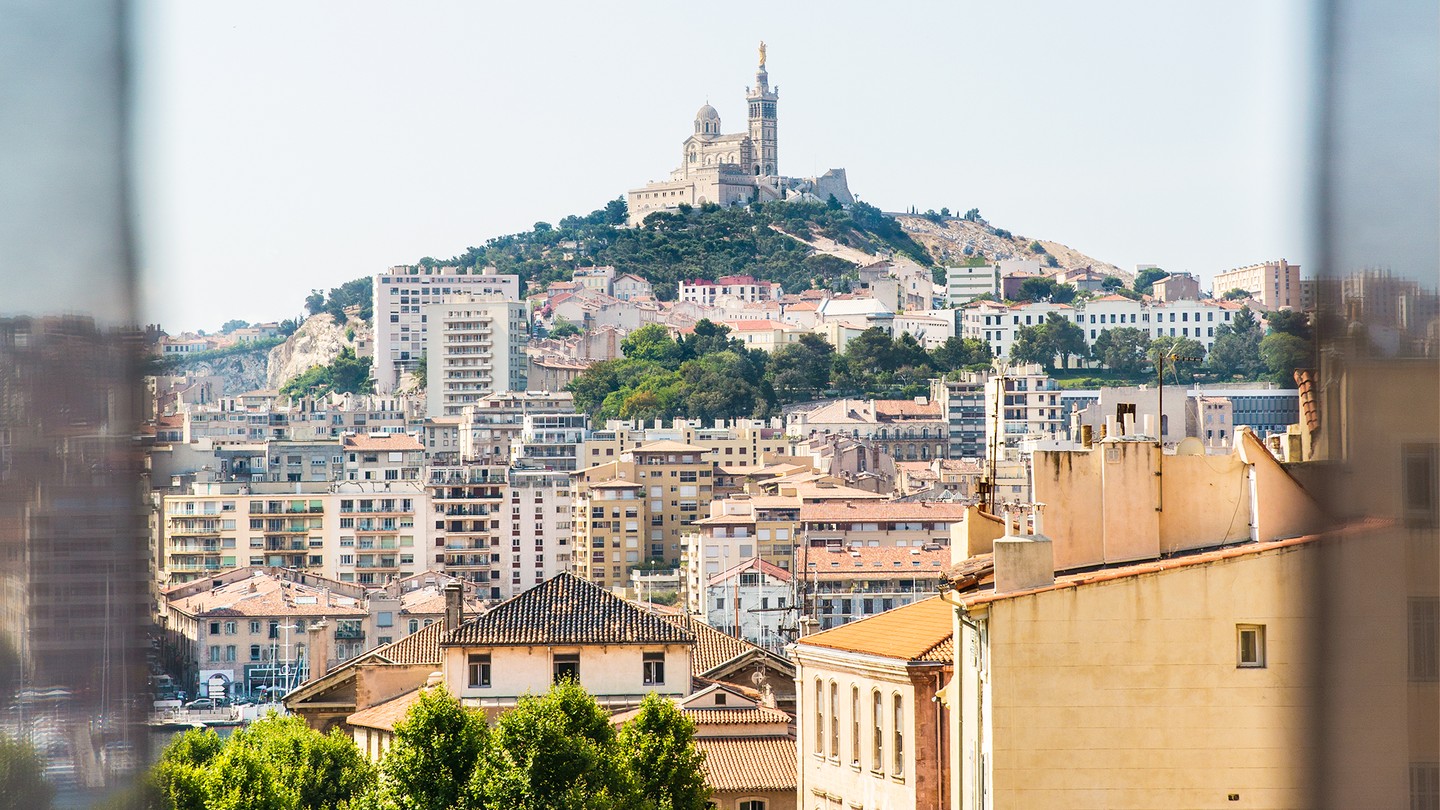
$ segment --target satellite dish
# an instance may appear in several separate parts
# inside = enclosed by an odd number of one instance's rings
[[[1178,443],[1176,450],[1176,455],[1181,456],[1195,456],[1204,455],[1205,449],[1203,442],[1198,437],[1187,437]]]

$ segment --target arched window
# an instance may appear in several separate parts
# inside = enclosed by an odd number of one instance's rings
[[[917,456],[917,449],[916,444],[912,443],[908,445],[907,455],[907,459],[911,460],[915,460]]]
[[[829,754],[831,758],[838,759],[840,751],[840,733],[838,705],[838,686],[833,679],[830,683],[830,745]]]
[[[852,704],[851,708],[852,720],[852,765],[859,768],[861,759],[861,723],[862,711],[860,690],[858,686],[852,686]]]
[[[823,685],[821,679],[817,678],[815,682],[814,698],[815,702],[815,733],[814,750],[817,755],[823,755],[824,733],[824,704]]]
[[[929,445],[922,445],[920,449],[921,460],[929,460]]]
[[[905,774],[904,753],[904,726],[902,696],[896,692],[893,697],[893,735],[894,739],[893,752],[894,757],[892,775],[903,778]]]
[[[878,773],[883,773],[884,763],[884,728],[883,705],[881,693],[876,689],[872,694],[872,770]]]
[[[922,428],[921,433],[921,438],[926,439],[930,438],[930,431],[928,427],[926,428]]]

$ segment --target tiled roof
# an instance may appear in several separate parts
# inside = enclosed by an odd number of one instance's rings
[[[702,766],[708,784],[717,791],[794,791],[797,786],[797,765],[796,740],[787,736],[737,738],[720,737],[695,739],[696,747],[706,755]]]
[[[950,564],[951,552],[948,547],[929,549],[914,547],[855,546],[847,549],[814,548],[801,552],[801,564],[813,565],[813,575],[820,580],[835,579],[910,577],[942,577]]]
[[[877,400],[873,401],[876,417],[887,417],[930,418],[939,419],[941,414],[939,401],[933,401],[922,404],[909,400]]]
[[[695,643],[691,650],[692,673],[697,676],[701,676],[743,655],[755,651],[764,652],[762,648],[718,630],[685,614],[663,617],[679,628],[693,635]]]
[[[694,643],[695,635],[659,617],[641,610],[592,583],[566,571],[498,605],[482,616],[465,623],[444,640],[443,645],[502,646],[665,643],[670,644]]]
[[[407,434],[390,434],[383,436],[344,436],[344,448],[359,450],[394,451],[418,451],[424,449],[423,445],[415,438]]]
[[[753,569],[784,582],[788,582],[792,579],[790,572],[759,557],[754,557],[710,577],[709,584],[713,586],[725,581],[744,571]]]
[[[404,719],[410,708],[418,702],[422,690],[418,688],[390,700],[349,715],[346,720],[348,725],[394,732],[396,725]]]
[[[210,618],[229,617],[333,617],[337,618],[364,617],[368,613],[358,600],[314,587],[282,580],[268,573],[235,581],[200,593],[170,600],[170,608],[193,616]]]
[[[965,514],[965,505],[925,501],[919,502],[907,502],[864,500],[837,500],[806,503],[801,505],[800,520],[806,522],[836,522],[849,523],[865,521],[959,522]]]
[[[761,705],[751,707],[731,708],[682,708],[682,712],[697,725],[731,725],[754,724],[788,723],[792,719],[788,713]]]
[[[943,658],[944,645],[950,645],[953,634],[954,608],[936,596],[802,638],[796,642],[798,647],[816,647],[909,661],[953,661],[953,649],[951,658]]]
[[[443,621],[438,621],[387,645],[377,648],[374,652],[393,664],[433,664],[438,666],[442,661],[440,644],[446,633]]]

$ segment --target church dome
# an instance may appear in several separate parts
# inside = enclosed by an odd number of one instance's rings
[[[695,130],[697,134],[708,135],[719,135],[721,131],[719,114],[712,106],[707,103],[697,111],[695,119]]]

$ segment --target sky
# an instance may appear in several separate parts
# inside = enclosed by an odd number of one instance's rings
[[[990,223],[1028,237],[1054,240],[1126,269],[1142,262],[1201,275],[1278,257],[1306,266],[1312,249],[1307,231],[1314,80],[1310,5],[1301,1],[1192,3],[1102,2],[725,3],[415,3],[138,0],[134,7],[131,133],[142,313],[168,330],[217,329],[226,319],[275,320],[302,314],[305,294],[424,257],[448,258],[493,237],[589,210],[675,168],[698,106],[713,103],[729,132],[744,131],[744,89],[753,83],[757,44],[767,42],[770,82],[779,87],[780,173],[800,177],[844,166],[856,196],[885,210],[978,207]]]

